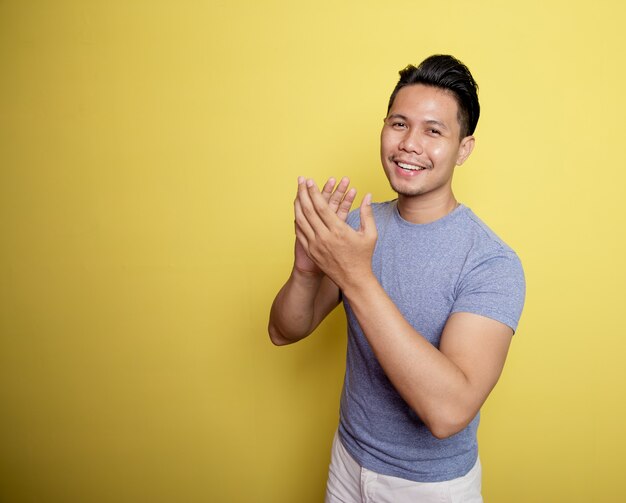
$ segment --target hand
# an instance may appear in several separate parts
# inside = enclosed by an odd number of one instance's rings
[[[348,191],[349,181],[348,177],[343,177],[337,186],[336,179],[331,177],[324,186],[321,193],[322,197],[330,209],[341,221],[345,221],[356,196],[356,189],[352,188]],[[294,266],[298,271],[310,274],[322,274],[322,271],[308,255],[299,238],[296,237]],[[297,222],[297,217],[301,210],[300,202],[297,196],[294,202],[294,211],[296,215],[296,236],[300,234]],[[304,177],[298,177],[298,187],[306,185]]]
[[[364,197],[360,207],[361,227],[357,232],[349,226],[331,206],[312,180],[308,179],[305,183],[299,183],[296,203],[296,233],[298,240],[311,262],[328,276],[341,288],[371,273],[371,261],[377,237],[377,232],[371,206],[371,193]]]

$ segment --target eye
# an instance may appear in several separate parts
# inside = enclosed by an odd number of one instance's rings
[[[427,132],[431,135],[435,136],[439,136],[441,135],[441,131],[435,128],[429,128]]]
[[[392,122],[391,126],[396,129],[403,129],[406,127],[406,123],[399,121],[396,121]]]

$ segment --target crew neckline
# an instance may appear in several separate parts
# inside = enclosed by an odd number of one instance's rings
[[[435,228],[445,224],[468,210],[468,208],[463,203],[459,203],[452,211],[440,218],[431,222],[425,223],[416,223],[410,222],[402,217],[400,214],[398,206],[398,201],[396,198],[393,202],[393,209],[394,219],[402,225],[411,228],[418,228],[422,229],[431,228]]]

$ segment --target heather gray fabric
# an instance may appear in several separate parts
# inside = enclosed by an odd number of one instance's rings
[[[395,201],[372,205],[378,231],[378,238],[372,262],[373,271],[389,296],[410,324],[434,345],[438,347],[442,330],[450,314],[456,312],[470,312],[498,320],[515,330],[523,307],[525,284],[521,263],[515,253],[505,244],[468,208],[462,205],[446,216],[430,224],[413,224],[401,219]],[[346,372],[341,401],[339,435],[345,447],[361,466],[376,472],[420,482],[438,482],[463,476],[475,465],[478,452],[476,437],[479,413],[463,431],[447,439],[436,439],[399,395],[386,376],[375,357],[346,299],[343,300],[348,322],[348,347]],[[354,229],[361,225],[357,209],[349,215],[348,222]]]

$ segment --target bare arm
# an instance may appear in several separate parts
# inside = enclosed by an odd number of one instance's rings
[[[449,319],[444,328],[439,349],[436,348],[408,323],[374,277],[369,277],[345,286],[345,294],[378,360],[396,389],[437,438],[446,438],[464,429],[474,417],[495,385],[502,371],[512,336],[512,330],[504,324],[488,318],[469,313],[455,313]]]
[[[278,346],[295,342],[309,335],[338,304],[340,300],[339,289],[308,256],[301,242],[302,234],[296,222],[296,238],[293,269],[288,280],[278,293],[272,305],[268,329],[271,341]],[[356,189],[348,190],[349,180],[344,177],[335,188],[335,179],[329,179],[322,190],[321,196],[327,206],[340,221],[345,221],[356,195]],[[297,220],[302,214],[299,199],[294,200],[294,212]],[[301,176],[298,181],[299,186],[306,183]]]
[[[445,438],[462,430],[474,417],[500,376],[511,340],[512,330],[500,322],[470,313],[456,313],[450,317],[444,328],[439,349],[433,346],[407,322],[377,280],[371,269],[371,260],[377,236],[368,195],[361,206],[361,230],[355,231],[337,219],[328,209],[313,185],[299,191],[303,220],[297,223],[305,234],[304,243],[309,254],[319,266],[341,289],[348,300],[371,347],[385,372],[399,393],[436,437]]]
[[[325,275],[310,274],[304,273],[294,268],[289,279],[276,296],[271,309],[268,329],[271,341],[276,345],[284,345],[296,342],[311,334],[321,322],[339,303],[339,288]]]

